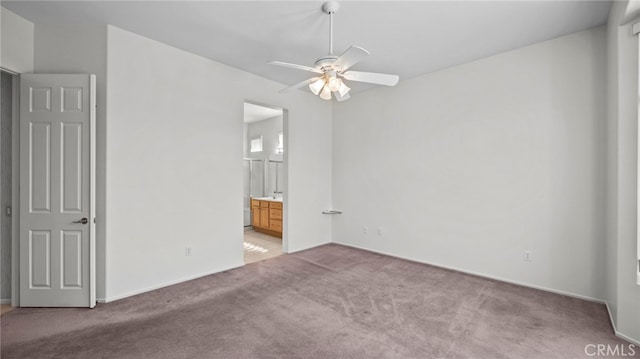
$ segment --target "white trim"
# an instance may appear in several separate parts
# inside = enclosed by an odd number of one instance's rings
[[[610,322],[616,336],[622,339],[632,343],[636,345],[640,346],[640,341],[634,339],[627,336],[623,334],[617,330],[615,322],[614,322],[612,313],[609,305],[606,301],[605,304],[607,311],[609,315]]]
[[[214,271],[197,274],[190,276],[185,277],[160,284],[133,291],[104,298],[97,298],[97,303],[108,303],[136,295],[159,289],[191,280],[214,274],[220,273],[229,270],[239,268],[245,266],[244,262],[242,265],[233,266]],[[332,243],[330,242],[320,244],[311,246],[298,249],[292,252],[282,252],[285,253],[290,253],[302,251],[324,245]]]
[[[627,341],[630,342],[635,345],[640,346],[640,341],[635,340],[621,333],[614,329],[616,337]]]
[[[636,250],[637,254],[636,259],[636,284],[640,286],[640,226],[637,226],[636,233]],[[633,31],[634,35],[640,32],[640,23],[633,24]],[[638,191],[636,197],[636,207],[640,206],[640,191]],[[637,188],[640,188],[640,176],[637,176],[637,182],[636,184]],[[640,212],[637,212],[636,219],[636,223],[639,223],[640,216]],[[636,150],[639,155],[640,153],[640,147],[638,143]],[[637,175],[640,175],[640,165],[637,168]],[[640,59],[636,65],[640,70]],[[639,96],[640,94],[640,87],[636,89]],[[640,37],[637,42],[640,44]],[[638,129],[638,134],[640,134],[640,129]],[[640,116],[637,112],[636,117]],[[640,77],[637,82],[640,83]],[[638,104],[640,106],[640,98]]]
[[[10,74],[14,76],[18,76],[21,74],[17,72],[2,66],[0,66],[0,71],[3,71]]]
[[[89,120],[89,165],[90,169],[89,188],[89,261],[89,308],[94,308],[96,304],[96,290],[97,286],[96,279],[96,269],[97,265],[96,260],[97,249],[96,244],[96,226],[95,222],[96,216],[96,141],[96,110],[97,104],[96,75],[91,73],[89,76],[90,113]]]
[[[12,284],[11,293],[11,305],[17,308],[20,304],[20,282],[19,278],[20,270],[20,260],[19,249],[20,243],[19,239],[20,219],[20,87],[19,89],[21,79],[19,74],[13,77],[13,101],[12,138],[12,190],[13,194],[12,203],[12,245],[11,280]]]
[[[374,251],[370,249],[349,244],[346,244],[338,242],[333,242],[333,243],[363,250],[375,253],[383,254],[392,257],[410,261],[412,262],[429,265],[459,272],[485,278],[495,280],[502,282],[544,291],[552,293],[566,296],[589,301],[603,304],[607,304],[604,300],[583,295],[531,284],[508,279],[502,277],[490,275],[484,273],[462,269],[456,267],[444,265],[437,263],[417,260],[388,253],[381,251]]]
[[[363,250],[370,252],[377,253],[417,263],[430,265],[435,267],[442,268],[489,279],[496,280],[506,283],[513,284],[525,287],[544,291],[552,293],[589,301],[597,303],[604,304],[609,315],[610,322],[616,336],[633,344],[640,346],[640,341],[634,339],[618,331],[615,324],[608,302],[604,300],[573,293],[525,283],[511,280],[478,272],[465,270],[450,266],[441,265],[436,263],[421,261],[379,251],[375,251],[354,245],[337,242],[332,243]]]
[[[0,299],[0,304],[11,304],[12,300],[10,299]]]
[[[99,298],[96,300],[100,303],[107,303],[122,299],[141,294],[166,287],[178,284],[210,275],[220,273],[225,271],[242,267],[245,263],[238,265],[213,271],[201,273],[185,277],[145,288],[132,291],[105,298]]]
[[[297,248],[294,250],[284,251],[284,247],[283,249],[283,253],[289,254],[291,253],[295,253],[307,250],[321,246],[334,243],[336,242],[327,241],[327,242],[316,244],[299,248]],[[336,244],[341,244],[339,243],[338,243]]]

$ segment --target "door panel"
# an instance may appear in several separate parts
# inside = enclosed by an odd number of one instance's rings
[[[26,184],[27,191],[21,191],[20,232],[20,306],[32,306],[43,307],[52,306],[93,307],[95,303],[95,284],[93,280],[95,251],[93,232],[94,205],[91,201],[95,190],[92,167],[94,154],[92,141],[95,129],[95,75],[54,75],[28,74],[21,76],[20,161],[20,184]]]
[[[83,272],[82,267],[82,231],[63,231],[62,235],[63,273],[62,277],[63,281],[62,286],[65,288],[82,288],[82,276]]]
[[[30,169],[29,178],[29,185],[30,209],[32,213],[47,213],[51,212],[51,196],[50,192],[51,188],[51,123],[30,123],[29,126],[30,131],[29,136],[29,165]]]
[[[51,288],[51,273],[50,269],[51,249],[51,236],[49,231],[30,231],[29,249],[29,256],[30,282],[29,288]]]
[[[64,213],[82,213],[82,207],[82,141],[83,131],[81,123],[63,123],[61,133],[61,145],[62,149],[61,156],[61,170],[62,174],[61,197],[62,206],[61,211]]]

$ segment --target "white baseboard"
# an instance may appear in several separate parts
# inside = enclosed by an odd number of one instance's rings
[[[517,281],[497,276],[491,275],[485,273],[467,270],[451,266],[443,265],[438,263],[418,260],[380,251],[376,251],[366,248],[350,244],[347,244],[339,242],[333,242],[336,244],[342,245],[389,256],[417,263],[425,264],[454,271],[503,282],[516,285],[544,291],[575,298],[605,304],[604,300],[579,294],[531,284]]]
[[[137,290],[125,293],[119,294],[105,298],[97,298],[97,303],[107,303],[122,299],[147,292],[192,280],[213,274],[214,274],[241,267],[244,266],[244,263],[240,265],[235,265],[228,268],[225,268],[203,273],[196,274],[167,282]]]
[[[606,307],[614,333],[618,337],[631,343],[640,346],[640,341],[634,339],[618,331],[615,324],[609,305],[605,300],[600,299],[554,289],[530,284],[507,279],[474,271],[470,271],[450,266],[441,265],[441,264],[417,260],[379,251],[374,251],[370,249],[354,245],[337,242],[333,242],[333,243],[384,255],[414,262],[430,265],[437,267],[486,278],[530,288],[544,291],[593,302],[604,304]]]
[[[629,342],[634,344],[638,346],[640,346],[640,341],[634,339],[625,335],[617,330],[615,321],[614,321],[612,313],[609,305],[606,301],[605,304],[607,311],[609,315],[610,322],[614,331],[614,334],[618,337]]]
[[[297,248],[294,250],[290,250],[287,252],[286,252],[287,254],[294,253],[310,249],[315,248],[320,246],[329,244],[334,243],[329,241],[327,242],[316,244],[314,244],[310,246],[308,246]]]
[[[0,299],[0,304],[11,304],[11,299]]]

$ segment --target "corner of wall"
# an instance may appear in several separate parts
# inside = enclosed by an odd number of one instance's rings
[[[0,7],[0,47],[0,66],[5,69],[18,73],[28,73],[33,72],[34,66],[34,24],[20,16],[1,6]]]
[[[637,16],[640,5],[639,1],[620,1],[613,3],[608,21],[607,76],[608,97],[607,102],[607,142],[608,175],[607,186],[607,251],[606,258],[607,284],[606,299],[617,336],[636,343],[640,342],[640,286],[636,285],[637,260],[636,255],[638,236],[638,199],[638,123],[638,38],[632,35],[631,26],[631,16]]]

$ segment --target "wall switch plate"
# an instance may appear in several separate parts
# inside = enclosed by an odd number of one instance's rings
[[[378,236],[382,236],[383,232],[383,228],[382,227],[378,227],[377,232]]]
[[[185,250],[185,256],[191,256],[191,249],[190,247],[186,247]]]
[[[368,232],[368,228],[365,226],[362,227],[362,232],[363,234],[367,234]]]
[[[525,251],[524,254],[524,261],[529,262],[533,261],[532,260],[532,255],[531,251]]]

